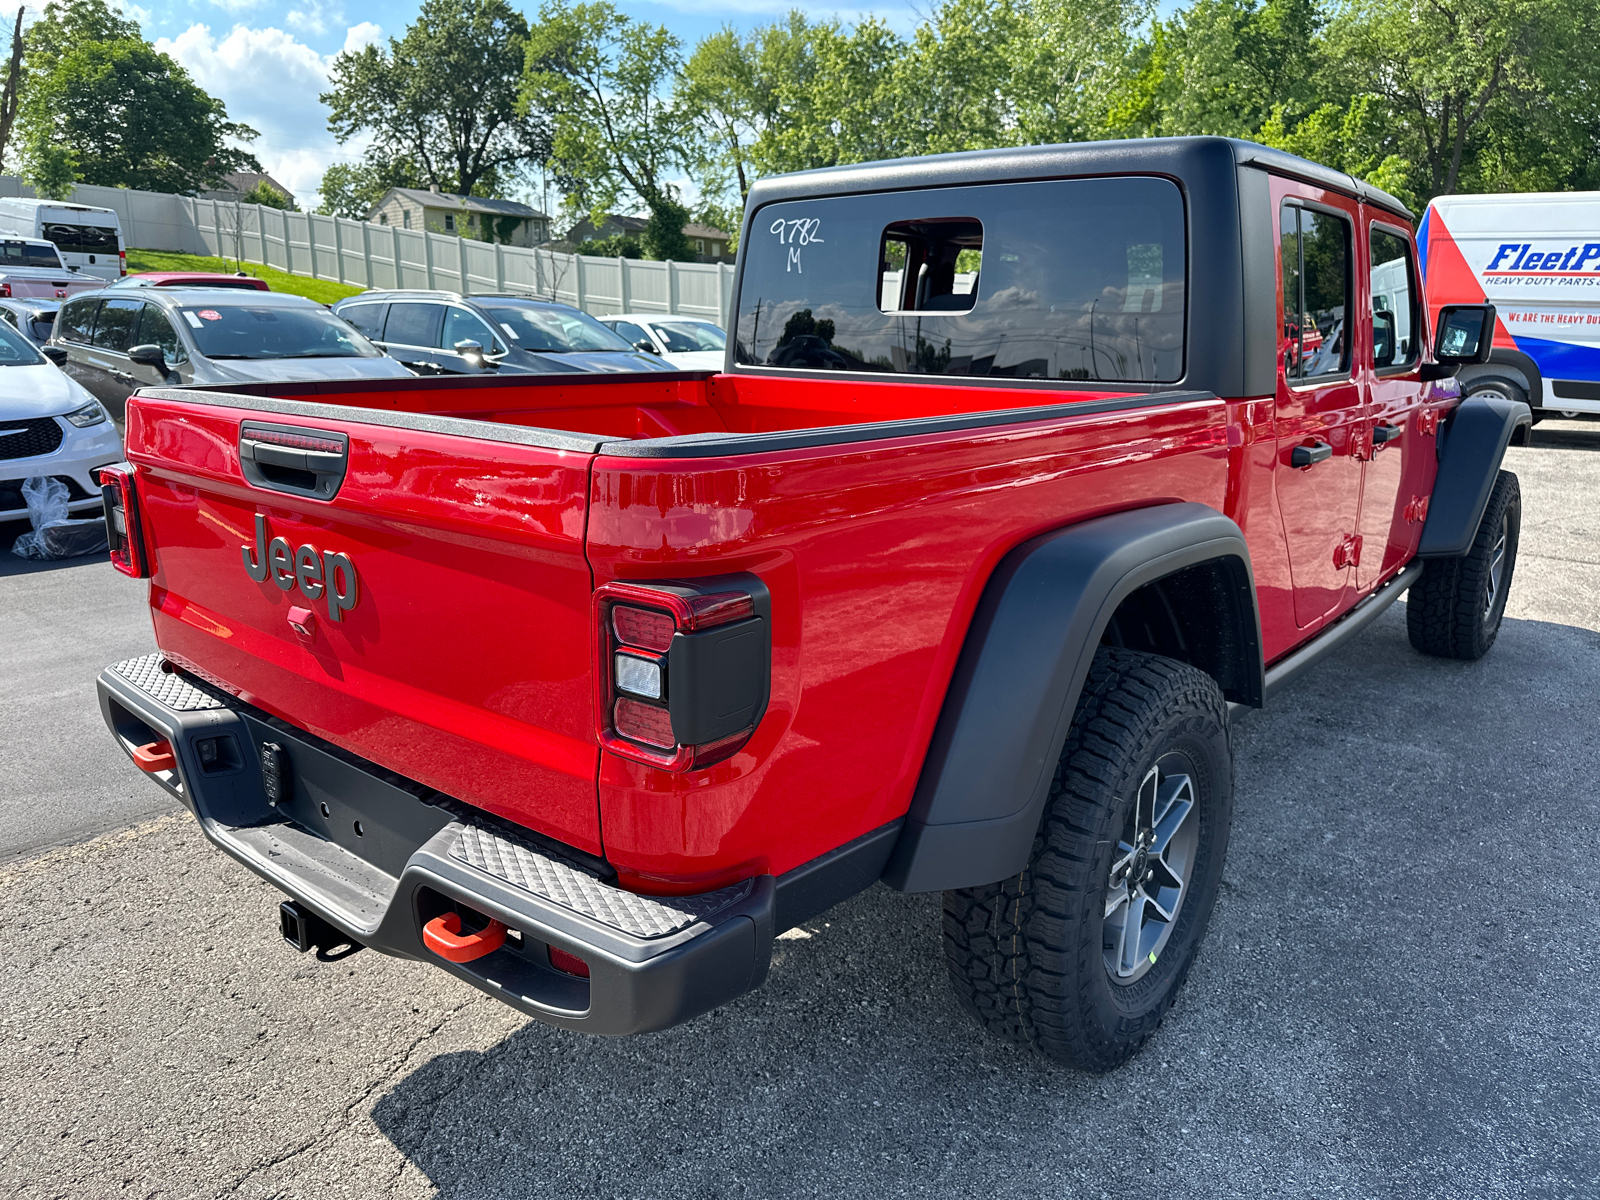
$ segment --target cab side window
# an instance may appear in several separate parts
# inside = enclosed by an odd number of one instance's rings
[[[461,341],[475,341],[482,347],[485,353],[494,354],[504,353],[505,348],[483,321],[470,311],[452,306],[446,310],[441,341],[443,349],[453,351],[455,346]]]
[[[100,303],[99,299],[90,299],[71,302],[62,307],[59,317],[59,335],[61,339],[86,344],[90,343],[94,328],[96,313]]]
[[[385,304],[360,304],[339,308],[337,315],[374,341],[382,341],[384,322],[389,306]]]
[[[1350,223],[1338,215],[1287,202],[1280,210],[1280,257],[1283,280],[1284,369],[1287,380],[1294,381],[1347,373],[1350,368],[1350,331],[1347,326],[1353,288]]]
[[[146,305],[142,314],[137,335],[129,345],[155,344],[161,348],[164,357],[170,365],[187,361],[186,351],[171,322],[162,310],[153,305]]]
[[[143,303],[138,300],[115,299],[104,301],[96,324],[92,343],[96,348],[120,353],[126,351],[133,341]]]
[[[1370,235],[1371,285],[1374,329],[1373,366],[1379,369],[1410,367],[1418,361],[1421,323],[1417,300],[1416,269],[1409,237],[1374,225]]]

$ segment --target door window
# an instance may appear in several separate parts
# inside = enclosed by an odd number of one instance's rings
[[[143,305],[143,301],[135,300],[114,299],[103,302],[95,328],[92,343],[96,348],[119,353],[123,352],[131,345]]]
[[[622,337],[632,345],[636,345],[640,342],[652,342],[643,328],[630,322],[623,321],[611,322],[611,327]]]
[[[142,345],[151,344],[159,346],[166,360],[170,365],[187,361],[186,351],[171,322],[163,311],[153,305],[146,305],[141,317],[137,336],[130,344]]]
[[[96,314],[100,301],[96,299],[71,302],[62,308],[60,318],[60,335],[61,339],[87,344],[91,342]]]
[[[1380,370],[1388,368],[1408,368],[1418,362],[1421,328],[1415,266],[1410,240],[1402,234],[1373,226],[1370,238],[1371,282],[1374,328],[1373,365]]]
[[[335,314],[374,340],[382,340],[384,321],[389,306],[385,304],[360,304],[339,308]]]
[[[430,348],[438,346],[444,306],[440,304],[408,302],[391,304],[383,338],[389,344]]]
[[[468,340],[478,342],[486,353],[495,354],[503,353],[505,349],[484,322],[470,311],[452,306],[447,309],[443,324],[442,348],[453,352],[457,343]]]
[[[1284,339],[1284,375],[1292,381],[1349,373],[1350,365],[1350,334],[1347,324],[1353,282],[1349,221],[1333,214],[1286,202],[1280,210],[1280,253],[1283,281]]]

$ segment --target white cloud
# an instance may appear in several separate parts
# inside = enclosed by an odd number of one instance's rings
[[[344,53],[354,53],[369,45],[380,44],[384,32],[378,24],[371,22],[361,22],[347,29],[345,42],[342,48]]]
[[[236,14],[257,7],[266,0],[208,0],[211,4],[232,14]]]
[[[285,16],[285,22],[292,28],[318,36],[326,34],[328,30],[344,20],[344,13],[336,0],[310,0],[303,7],[291,9]]]
[[[196,23],[173,38],[158,39],[155,47],[179,60],[203,89],[224,101],[231,119],[253,126],[262,135],[250,147],[268,173],[291,190],[302,207],[315,207],[321,178],[330,163],[359,154],[359,145],[341,146],[327,129],[328,111],[318,98],[326,89],[333,56],[321,54],[289,32],[275,28],[252,28],[239,23],[219,39],[207,25]],[[350,28],[344,45],[348,48],[379,36],[382,30],[369,21]]]

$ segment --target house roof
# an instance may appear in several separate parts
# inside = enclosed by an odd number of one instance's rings
[[[641,234],[648,224],[648,218],[614,213],[607,213],[601,225],[614,227],[624,234]],[[710,226],[691,222],[682,227],[685,236],[728,240],[730,234]],[[595,235],[596,228],[587,217],[580,221],[565,235],[568,240],[587,240]]]
[[[390,196],[397,196],[426,207],[453,208],[464,211],[506,216],[541,219],[546,215],[525,204],[509,200],[472,196],[426,189],[397,187],[389,190],[374,208],[374,211],[388,201]]]
[[[259,184],[264,182],[282,194],[292,198],[294,194],[291,189],[282,184],[265,172],[240,171],[227,173],[222,176],[223,189],[247,193],[251,191]]]
[[[693,237],[726,240],[730,239],[730,234],[714,227],[696,223],[688,223],[683,228],[683,232],[686,236]]]

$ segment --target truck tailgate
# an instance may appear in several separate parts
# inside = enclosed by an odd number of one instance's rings
[[[176,398],[137,396],[128,409],[127,453],[136,467],[141,516],[155,562],[150,599],[158,644],[168,658],[289,722],[421,783],[592,852],[599,853],[590,633],[591,577],[582,549],[591,453],[579,438],[567,449],[516,441],[521,431],[465,437],[449,421],[392,428],[379,413],[263,403],[260,410]],[[292,450],[298,429],[324,438],[310,447],[348,442],[343,477],[330,501],[278,489],[312,477],[243,459],[240,440],[249,429]],[[252,438],[247,452],[270,458]]]

